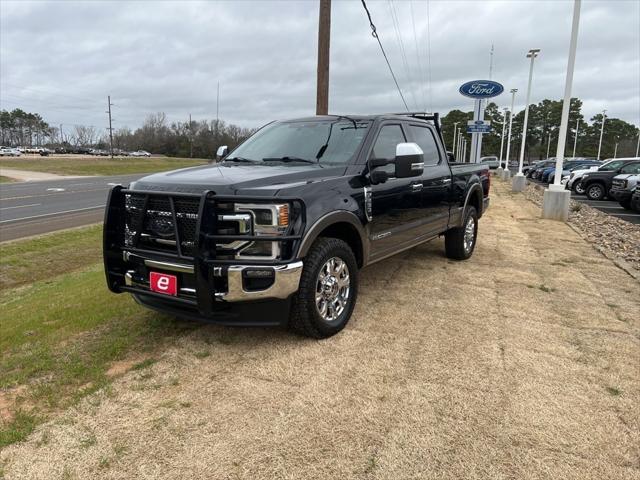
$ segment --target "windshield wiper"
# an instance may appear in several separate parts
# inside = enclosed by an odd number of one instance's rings
[[[228,162],[234,162],[245,163],[243,162],[250,163],[256,163],[256,161],[242,157],[233,157],[231,158],[226,158],[225,157],[224,162],[230,161]]]
[[[267,162],[270,161],[279,161],[287,163],[292,162],[301,162],[314,164],[317,163],[310,160],[309,160],[293,156],[285,156],[281,157],[271,157],[263,158],[263,161]]]

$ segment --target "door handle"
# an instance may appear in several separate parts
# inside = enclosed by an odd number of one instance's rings
[[[442,180],[442,183],[445,184],[451,183],[452,180],[450,178],[446,178]]]
[[[421,183],[416,182],[411,184],[411,188],[412,192],[417,192],[422,190],[423,188],[423,184]]]

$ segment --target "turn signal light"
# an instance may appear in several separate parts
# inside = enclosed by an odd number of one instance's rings
[[[278,226],[285,227],[289,226],[289,205],[287,204],[283,204],[285,205],[281,205],[278,209]]]

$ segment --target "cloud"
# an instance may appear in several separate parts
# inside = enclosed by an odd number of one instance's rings
[[[257,126],[273,119],[314,114],[315,104],[317,25],[318,1],[230,1],[226,2],[166,1],[21,2],[4,0],[0,4],[0,101],[2,108],[20,107],[41,113],[52,124],[86,124],[106,128],[106,95],[113,96],[115,127],[140,125],[147,114],[163,110],[172,121],[185,121],[190,112],[195,119],[214,119],[216,112],[216,88],[220,81],[220,118],[245,126]],[[495,45],[493,78],[509,88],[519,88],[517,103],[522,108],[528,72],[527,49],[534,47],[543,49],[535,65],[532,103],[546,98],[559,99],[563,95],[573,1],[446,1],[429,2],[429,39],[427,35],[427,5],[425,1],[368,1],[371,14],[410,107],[445,112],[453,108],[471,109],[470,101],[457,93],[458,86],[468,80],[488,77],[490,44]],[[640,3],[632,1],[583,1],[573,94],[584,101],[583,112],[588,119],[605,107],[609,115],[640,125]],[[329,109],[336,113],[366,113],[402,111],[403,106],[359,1],[333,1]],[[395,17],[404,50],[404,58],[394,27]],[[496,102],[507,105],[509,95],[504,93]]]

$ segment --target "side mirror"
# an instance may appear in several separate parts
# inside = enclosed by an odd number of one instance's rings
[[[370,179],[371,183],[375,185],[377,184],[384,183],[389,179],[389,175],[386,171],[382,170],[373,170],[370,175]]]
[[[395,174],[396,178],[408,178],[422,175],[424,168],[424,157],[422,149],[415,143],[412,142],[408,143],[401,143],[396,146],[395,169]]]
[[[216,159],[219,160],[220,160],[227,155],[228,151],[228,146],[220,146],[217,150],[216,155]]]

